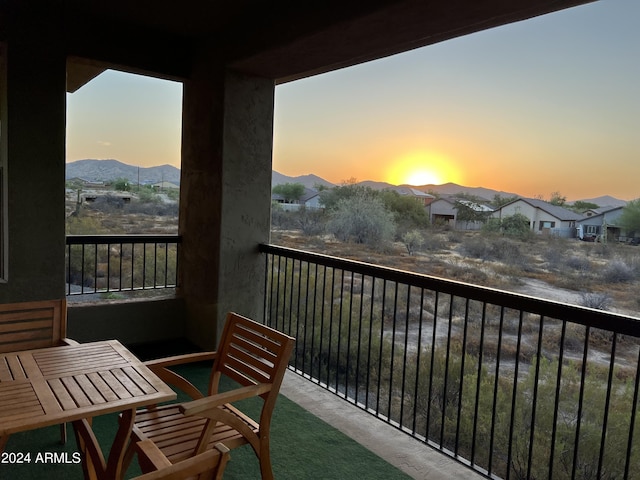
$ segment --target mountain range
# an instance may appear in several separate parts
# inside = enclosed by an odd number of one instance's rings
[[[168,165],[149,167],[140,167],[129,165],[113,159],[103,160],[85,159],[72,162],[66,164],[66,179],[79,178],[91,181],[110,181],[120,178],[127,178],[133,183],[145,184],[166,181],[180,185],[180,170],[174,166]],[[503,197],[521,196],[516,193],[500,191],[481,187],[469,187],[451,183],[447,183],[440,185],[423,185],[419,186],[401,185],[394,185],[384,182],[371,181],[367,180],[357,183],[371,188],[380,190],[399,186],[414,188],[426,192],[436,193],[440,195],[449,195],[463,193],[490,200],[496,195]],[[273,170],[272,175],[272,186],[288,183],[299,183],[309,188],[314,188],[319,185],[331,188],[336,185],[314,174],[291,177]],[[581,200],[603,206],[617,206],[626,205],[626,201],[608,195],[599,197]]]
[[[121,178],[125,178],[135,184],[147,184],[165,181],[179,185],[180,181],[180,170],[177,168],[168,164],[159,166],[149,167],[140,167],[126,164],[114,159],[99,160],[91,159],[85,159],[66,163],[66,179],[79,178],[90,181],[99,182],[106,182]]]

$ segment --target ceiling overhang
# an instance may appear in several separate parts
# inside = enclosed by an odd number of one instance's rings
[[[226,0],[215,2],[184,0],[180,3],[167,0],[112,0],[108,2],[86,2],[82,0],[66,0],[67,40],[69,54],[68,81],[70,92],[75,90],[109,66],[178,80],[189,78],[193,57],[201,48],[212,61],[241,72],[268,78],[281,83],[377,59],[475,32],[586,3],[591,0],[431,0],[359,0],[294,2],[289,0],[260,1],[256,0]]]

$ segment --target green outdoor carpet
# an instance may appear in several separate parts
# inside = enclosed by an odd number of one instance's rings
[[[275,478],[280,480],[323,479],[404,479],[411,478],[359,444],[281,395],[274,411],[271,432],[271,452]],[[82,479],[82,470],[79,464],[43,463],[36,460],[44,460],[46,453],[58,453],[58,462],[65,451],[69,462],[73,462],[73,454],[77,450],[72,428],[68,424],[69,440],[66,446],[61,446],[58,426],[17,434],[11,437],[5,450],[6,456],[15,453],[31,454],[30,463],[17,464],[0,463],[0,480],[62,479],[71,480]],[[251,448],[245,446],[231,451],[231,458],[223,478],[230,480],[260,479],[258,462]],[[94,430],[103,449],[110,446],[116,429],[117,419],[115,414],[94,418]],[[208,380],[209,366],[201,364],[181,367],[179,371],[205,392]],[[253,415],[259,407],[255,402],[246,401],[237,404]],[[129,479],[140,473],[135,460],[125,477]]]

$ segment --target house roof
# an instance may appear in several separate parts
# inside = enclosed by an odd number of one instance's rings
[[[562,221],[577,221],[583,218],[583,215],[577,213],[559,206],[553,205],[540,199],[523,198],[519,198],[502,206],[501,209],[507,206],[521,201],[526,203],[545,212]]]
[[[493,207],[483,204],[469,200],[464,199],[460,199],[453,197],[447,196],[443,196],[436,199],[433,203],[440,201],[446,202],[454,206],[458,203],[460,203],[477,212],[491,212],[495,210]]]
[[[177,2],[170,0],[111,0],[107,2],[89,2],[85,0],[67,0],[63,2],[40,2],[32,10],[40,9],[55,20],[64,18],[64,39],[69,60],[67,70],[69,91],[74,91],[106,68],[115,68],[180,80],[191,76],[195,47],[205,47],[210,58],[216,58],[232,70],[285,82],[381,58],[475,32],[586,3],[592,0],[520,0],[516,2],[501,0],[437,0],[429,1],[403,0],[347,0],[340,2],[305,2],[245,0],[184,0]],[[6,38],[16,15],[31,15],[30,11],[19,8],[22,0],[9,0],[0,6],[0,37]]]
[[[620,206],[604,206],[606,207],[601,207],[588,210],[594,214],[592,216],[600,215],[616,210],[622,209],[624,207]]]
[[[413,195],[411,196],[427,199],[431,199],[435,198],[435,196],[417,189],[407,186],[397,186],[389,189],[395,191],[401,195]]]
[[[620,215],[623,208],[623,206],[619,206],[615,207],[605,207],[589,210],[593,212],[599,212],[589,216],[585,216],[579,220],[579,223],[586,224],[600,224],[608,220],[612,221],[617,219]],[[610,215],[615,213],[612,219]]]

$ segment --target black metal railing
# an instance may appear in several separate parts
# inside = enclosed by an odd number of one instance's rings
[[[101,293],[131,291],[176,287],[178,276],[178,250],[182,237],[175,235],[71,235],[66,237],[66,273],[67,295],[77,295],[91,293]]]
[[[640,354],[640,319],[358,262],[268,245],[260,245],[266,256],[265,320],[269,324],[298,338],[290,368],[366,411],[491,478],[614,479],[640,479],[639,404]]]

